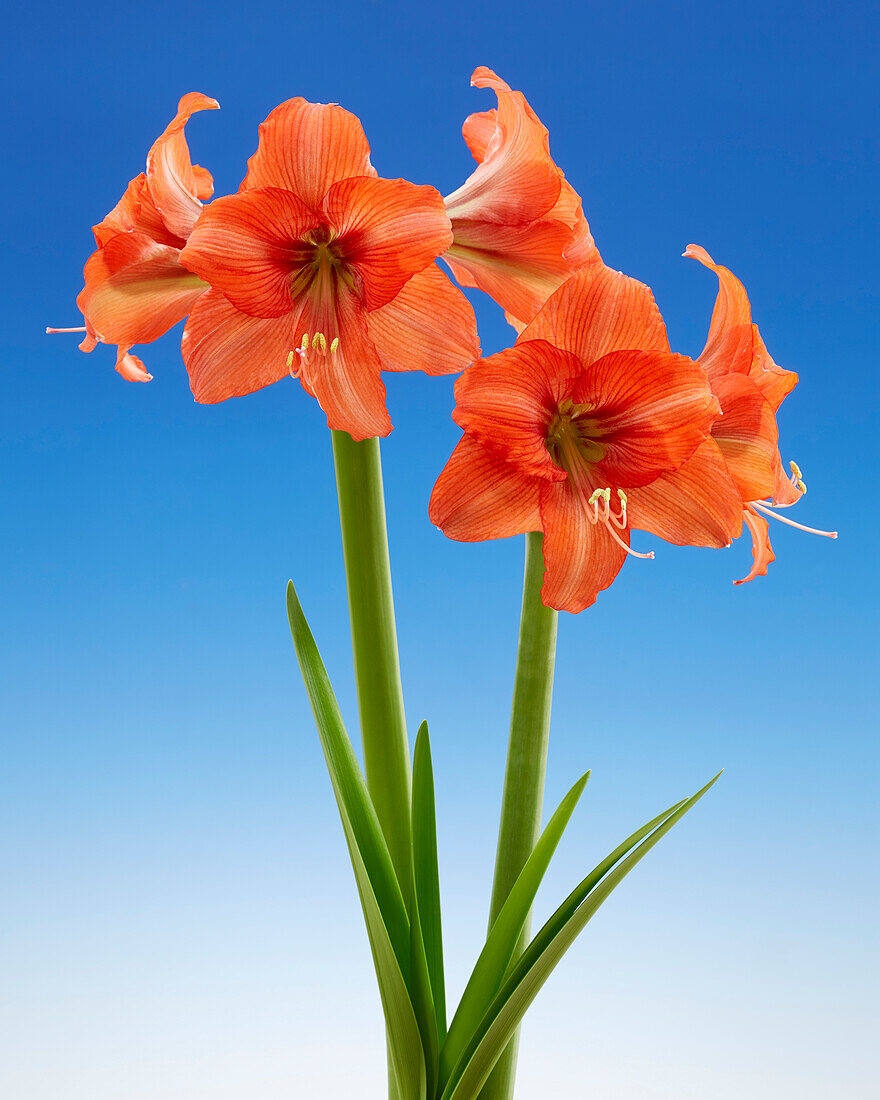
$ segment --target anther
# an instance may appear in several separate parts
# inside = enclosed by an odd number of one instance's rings
[[[338,336],[331,341],[330,347],[330,352],[334,354],[338,351],[340,340]]]
[[[307,349],[309,341],[309,334],[304,332],[301,343],[301,348],[303,351]]]
[[[312,339],[312,349],[314,350],[320,347],[321,352],[325,352],[327,347],[326,339],[323,333],[316,333]]]
[[[790,468],[797,482],[801,481],[803,475],[801,470],[796,462],[790,459]]]

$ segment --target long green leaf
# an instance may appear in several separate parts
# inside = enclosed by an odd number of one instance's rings
[[[362,905],[378,982],[385,1021],[390,1060],[399,1100],[428,1100],[426,1065],[420,1032],[406,983],[399,967],[378,903],[352,831],[346,824],[345,831]]]
[[[409,989],[411,953],[410,922],[387,847],[352,746],[346,732],[327,673],[291,581],[288,586],[287,599],[291,631],[299,664],[313,711],[351,857],[371,945],[388,1031],[391,1057],[402,1100],[423,1100],[426,1096],[426,1072],[421,1037],[413,1010]]]
[[[717,775],[692,797],[678,804],[639,830],[584,879],[547,922],[512,969],[455,1067],[442,1093],[442,1100],[474,1100],[531,1003],[561,958],[599,907],[618,884],[661,838],[680,820],[717,780]],[[612,870],[615,854],[627,852],[631,852]]]
[[[441,1080],[446,1081],[502,985],[507,970],[516,950],[516,946],[542,880],[565,829],[589,779],[589,770],[575,784],[563,799],[538,840],[495,920],[463,994],[441,1051]]]
[[[441,1042],[446,1036],[446,1012],[441,910],[436,831],[436,817],[433,770],[427,722],[423,722],[418,730],[413,757],[413,851],[415,896],[417,900],[419,919],[434,1007],[438,1037]]]

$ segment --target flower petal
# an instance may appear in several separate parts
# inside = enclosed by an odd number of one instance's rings
[[[180,265],[178,249],[156,243],[144,234],[133,231],[116,235],[90,257],[84,268],[85,286],[76,302],[101,342],[126,346],[155,340],[188,314],[208,286],[197,277]]]
[[[429,504],[429,518],[451,539],[469,542],[507,537],[541,529],[538,485],[535,479],[521,472],[466,434],[459,442],[435,484]]]
[[[600,263],[591,263],[571,277],[554,293],[518,340],[544,339],[558,347],[574,352],[586,365],[613,351],[635,349],[646,351],[669,351],[669,344],[663,320],[649,287]]]
[[[187,122],[194,112],[219,108],[217,101],[199,93],[188,93],[180,99],[176,116],[153,145],[148,155],[146,175],[150,194],[169,231],[186,240],[202,209],[199,193],[205,192],[207,172],[201,168],[198,177],[193,169],[184,131]]]
[[[118,346],[117,351],[116,369],[127,381],[148,382],[154,377],[147,372],[141,359],[131,354],[127,348]]]
[[[736,486],[727,470],[724,460],[716,444],[710,439],[699,446],[692,456],[676,471],[664,474],[648,484],[628,491],[627,515],[630,528],[648,531],[673,544],[720,548],[729,546],[732,539],[738,537],[742,528],[742,503]]]
[[[452,243],[452,230],[444,208],[442,196],[432,186],[417,186],[406,181],[361,177],[343,180],[330,186],[323,205],[324,213],[339,235],[336,242],[346,261],[362,278],[361,297],[367,310],[377,309],[391,301],[413,275],[421,271]]]
[[[778,430],[773,410],[749,377],[737,374],[715,376],[711,388],[721,403],[722,415],[712,426],[712,436],[722,452],[728,468],[737,485],[743,502],[763,499],[771,495],[775,482],[775,462],[777,455]]]
[[[778,366],[768,352],[757,326],[753,324],[753,358],[748,377],[755,383],[774,411],[777,412],[786,396],[795,388],[799,380],[797,373]]]
[[[747,576],[732,583],[738,585],[746,583],[758,576],[763,576],[767,574],[769,565],[776,560],[769,538],[769,525],[766,520],[751,508],[745,507],[743,511],[743,518],[752,536],[752,545],[753,565]]]
[[[240,190],[262,187],[276,187],[292,191],[316,210],[333,183],[352,177],[377,175],[370,162],[370,149],[361,124],[357,117],[336,104],[317,104],[295,97],[275,108],[260,126],[258,149],[248,162],[248,170]]]
[[[412,277],[390,303],[366,315],[368,334],[380,357],[383,370],[394,371],[422,370],[431,375],[445,375],[462,371],[481,355],[474,313],[470,303],[435,264],[431,265]]]
[[[216,403],[232,397],[245,395],[278,381],[289,374],[287,359],[290,352],[296,345],[291,317],[273,318],[256,318],[239,311],[217,290],[212,289],[203,294],[194,307],[184,329],[182,341],[182,351],[195,400],[201,403]]]
[[[478,167],[461,187],[446,198],[447,208],[451,219],[466,218],[508,224],[521,224],[540,218],[554,206],[560,194],[560,172],[550,156],[548,132],[533,111],[522,93],[514,91],[489,68],[480,67],[475,70],[471,82],[473,86],[495,90],[498,98],[494,132],[483,148]],[[487,133],[487,117],[485,113],[475,122],[465,123],[465,138],[475,139],[478,151]]]
[[[465,121],[462,127],[462,133],[465,141],[475,160],[480,164],[484,160],[488,146],[497,129],[497,110],[493,108],[488,110],[471,114]]]
[[[457,220],[454,225],[455,239],[444,258],[460,285],[479,289],[488,294],[517,321],[524,324],[531,320],[547,299],[570,276],[572,268],[564,253],[572,240],[572,230],[563,222],[543,220],[524,225],[506,226],[491,222]]]
[[[577,613],[594,603],[599,592],[610,586],[622,567],[627,552],[613,539],[604,524],[590,524],[581,495],[570,481],[555,484],[545,483],[541,486],[540,509],[544,534],[543,547],[545,570],[541,602],[558,610]],[[629,532],[625,529],[619,533],[623,542],[629,542]]]
[[[706,438],[720,410],[701,367],[687,357],[666,352],[625,350],[612,352],[587,366],[572,388],[570,400],[586,409],[582,415],[590,422],[590,428],[582,427],[583,433],[602,446],[605,453],[595,463],[595,470],[603,485],[626,488],[646,484],[661,474],[679,468]]]
[[[516,345],[475,363],[458,380],[455,387],[456,405],[452,418],[471,435],[521,470],[535,476],[554,481],[564,480],[565,472],[555,465],[546,447],[549,427],[561,401],[567,396],[583,368],[576,356],[555,348],[544,341],[533,341]]]
[[[753,336],[750,304],[744,286],[729,269],[715,263],[707,251],[698,245],[689,244],[683,256],[695,259],[718,275],[719,287],[706,344],[698,360],[704,367],[711,378],[730,373],[748,374],[751,368],[753,353]]]
[[[131,181],[119,202],[93,230],[97,245],[101,247],[119,233],[135,230],[148,236],[159,244],[164,244],[180,249],[185,242],[183,238],[169,231],[150,194],[146,176],[143,173]]]
[[[294,269],[303,260],[303,246],[298,238],[318,224],[318,217],[303,201],[291,192],[274,188],[260,188],[216,199],[204,210],[181,253],[181,262],[217,289],[240,311],[259,317],[278,317],[292,309],[291,281]]]

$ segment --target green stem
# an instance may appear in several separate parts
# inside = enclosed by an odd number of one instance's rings
[[[522,606],[508,751],[489,925],[493,924],[540,834],[548,744],[557,631],[558,613],[542,604],[540,595],[544,568],[541,533],[526,534],[526,549]],[[480,1093],[480,1100],[512,1100],[519,1036],[517,1031]],[[530,934],[530,916],[518,942],[517,955],[524,949]]]
[[[390,571],[380,453],[378,437],[356,443],[346,432],[331,431],[349,606],[354,663],[367,787],[377,813],[405,899],[409,899],[411,887],[411,769],[402,691]]]

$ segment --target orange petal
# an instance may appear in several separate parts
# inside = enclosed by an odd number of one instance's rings
[[[155,242],[145,235],[134,231],[117,234],[90,257],[84,268],[85,286],[76,302],[101,342],[130,346],[155,340],[189,313],[195,303],[207,287],[198,277],[181,266],[178,250]]]
[[[118,233],[135,230],[148,236],[159,244],[165,244],[178,249],[185,243],[183,238],[169,231],[151,196],[147,182],[146,175],[142,173],[129,183],[128,187],[119,202],[93,230],[96,241],[100,247]]]
[[[455,387],[456,405],[452,418],[470,434],[518,468],[535,476],[555,481],[563,480],[566,475],[552,460],[546,446],[549,427],[560,403],[569,393],[584,368],[576,357],[543,341],[523,343],[476,362],[457,382]]]
[[[646,484],[661,474],[680,467],[706,439],[713,421],[719,414],[718,402],[710,390],[702,368],[686,357],[665,351],[613,351],[587,366],[572,388],[570,396],[575,405],[585,405],[590,425],[589,436],[604,448],[604,455],[594,463],[601,485],[626,488]]]
[[[497,110],[493,108],[488,110],[471,114],[465,121],[462,127],[462,133],[465,141],[475,160],[480,164],[484,160],[488,146],[497,129]]]
[[[458,444],[435,484],[429,506],[429,517],[449,538],[469,542],[507,537],[541,529],[538,486],[534,479],[521,472],[466,434]]]
[[[786,396],[795,388],[799,380],[797,373],[779,367],[768,353],[757,326],[752,325],[754,353],[749,375],[769,403],[774,412],[778,410]]]
[[[196,185],[196,197],[204,203],[212,197],[214,190],[214,183],[212,175],[208,170],[199,165],[193,164],[192,169]]]
[[[153,376],[147,372],[142,360],[131,354],[127,348],[118,347],[117,352],[116,369],[127,381],[147,382],[152,380]]]
[[[743,509],[743,518],[752,536],[752,543],[753,565],[747,576],[732,583],[738,585],[746,583],[758,576],[763,576],[767,574],[769,565],[776,560],[769,538],[769,525],[766,520],[751,508],[747,507]]]
[[[473,73],[472,86],[494,89],[499,100],[494,132],[487,141],[487,118],[466,125],[465,137],[475,139],[477,149],[483,152],[479,165],[465,183],[446,200],[450,218],[487,221],[515,225],[539,219],[555,205],[560,193],[560,172],[550,156],[548,132],[532,110],[522,93],[514,91],[490,69],[481,66]]]
[[[220,107],[217,101],[199,93],[188,93],[180,99],[176,116],[153,145],[148,155],[146,175],[150,193],[169,231],[186,240],[203,207],[198,196],[205,191],[207,173],[201,168],[197,177],[192,165],[184,131],[187,122],[194,112]]]
[[[412,277],[390,303],[366,315],[369,337],[378,352],[383,370],[396,371],[422,370],[431,375],[445,375],[462,371],[480,355],[480,348],[474,313],[470,303],[435,264],[431,265]]]
[[[747,377],[739,374],[715,376],[711,387],[721,403],[722,415],[712,426],[712,437],[719,446],[731,475],[736,483],[743,501],[760,500],[770,496],[774,488],[778,434],[775,415],[756,385]]]
[[[689,244],[683,256],[695,259],[718,275],[719,287],[706,344],[698,360],[712,378],[729,373],[749,374],[753,356],[753,336],[750,305],[744,286],[729,269],[715,263],[709,254],[701,246]]]
[[[742,501],[717,445],[710,439],[699,446],[692,456],[676,471],[664,474],[647,485],[628,490],[627,516],[630,527],[650,532],[672,544],[720,548],[729,546],[732,539],[738,537],[742,528]]]
[[[141,202],[141,196],[146,184],[146,175],[143,173],[131,180],[118,203],[105,217],[102,222],[92,227],[94,235],[99,248],[111,237],[120,232],[126,232],[137,227],[137,217]]]
[[[260,126],[258,149],[248,162],[248,171],[240,189],[275,187],[292,191],[316,210],[333,183],[352,177],[377,176],[370,162],[369,146],[361,124],[357,117],[336,104],[315,104],[295,97],[275,108]]]
[[[321,297],[303,295],[296,301],[292,321],[295,333],[300,337],[292,347],[303,349],[303,337],[309,335],[305,349],[295,354],[299,367],[299,378],[307,392],[316,398],[324,411],[330,428],[348,432],[355,440],[388,435],[393,428],[385,406],[385,389],[380,376],[381,362],[368,334],[365,313],[355,290],[339,283],[333,296]]]
[[[254,392],[289,375],[287,360],[289,353],[296,345],[291,318],[256,318],[236,310],[218,290],[208,290],[198,301],[192,311],[183,332],[182,351],[194,398],[201,403],[213,403]]]
[[[181,262],[223,293],[236,308],[253,316],[278,317],[292,309],[291,277],[295,266],[302,261],[303,249],[299,239],[307,230],[316,226],[318,218],[303,201],[291,192],[272,188],[260,188],[217,199],[205,209],[181,253]]]
[[[582,498],[570,481],[558,483],[544,483],[541,488],[540,508],[544,534],[543,547],[545,570],[541,602],[558,610],[577,613],[594,603],[599,592],[609,587],[619,572],[626,556],[625,550],[616,543],[604,525],[589,523]],[[621,540],[629,543],[628,529],[620,532]]]
[[[563,222],[546,219],[524,225],[510,226],[489,222],[457,220],[454,225],[455,240],[444,257],[460,285],[479,289],[488,294],[518,321],[525,323],[532,319],[547,299],[571,273],[572,266],[564,254],[572,241],[572,229]]]
[[[345,257],[347,264],[362,276],[360,294],[366,310],[377,309],[391,301],[413,275],[422,270],[446,249],[452,241],[452,232],[439,191],[430,186],[418,186],[404,181],[362,177],[344,180],[331,185],[323,204],[325,214],[338,233],[336,244]]]
[[[641,282],[613,270],[601,263],[592,263],[575,274],[556,291],[520,336],[519,340],[544,339],[579,356],[586,366],[610,352],[620,350],[669,351],[669,344],[663,320],[649,288]]]

